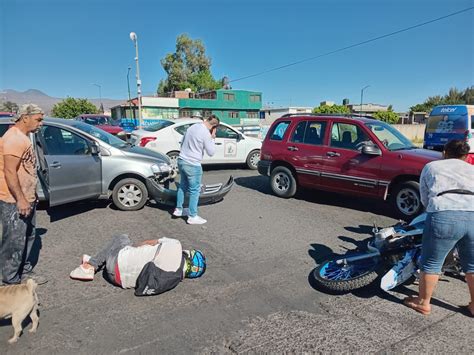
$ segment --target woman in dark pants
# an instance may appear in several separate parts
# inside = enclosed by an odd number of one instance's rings
[[[443,264],[448,253],[457,245],[463,270],[466,274],[465,278],[469,288],[471,300],[467,307],[470,314],[474,317],[474,165],[470,165],[465,161],[470,149],[469,145],[465,141],[453,140],[446,144],[443,153],[444,159],[428,163],[423,169],[420,179],[420,193],[422,202],[428,214],[422,242],[421,271],[418,296],[412,296],[405,299],[404,304],[418,312],[426,315],[431,313],[430,301],[440,276]]]

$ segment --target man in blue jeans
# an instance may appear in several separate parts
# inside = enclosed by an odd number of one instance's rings
[[[197,123],[193,125],[187,130],[182,142],[180,154],[178,158],[178,167],[181,177],[177,193],[177,203],[173,215],[176,217],[188,216],[187,221],[188,224],[203,224],[208,221],[198,216],[198,204],[201,187],[201,183],[203,171],[201,164],[205,152],[209,156],[213,156],[215,152],[215,146],[214,142],[217,127],[221,121],[215,115],[211,115],[201,123]],[[189,193],[189,209],[183,209],[185,193]]]

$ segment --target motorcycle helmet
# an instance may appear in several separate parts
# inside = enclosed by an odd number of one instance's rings
[[[185,273],[185,278],[197,278],[203,275],[206,269],[206,259],[204,255],[200,250],[193,249],[188,251],[183,251],[183,254],[186,260]]]

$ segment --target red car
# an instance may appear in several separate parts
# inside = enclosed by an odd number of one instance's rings
[[[300,186],[353,195],[389,200],[398,214],[405,218],[412,218],[423,211],[419,193],[419,178],[424,165],[429,162],[441,158],[441,153],[418,148],[397,130],[389,124],[370,118],[305,115],[286,115],[274,122],[270,128],[261,148],[261,159],[258,165],[259,174],[270,176],[270,187],[277,196],[288,198],[294,196]]]
[[[83,114],[74,118],[76,119],[95,126],[105,131],[114,135],[118,135],[118,134],[123,132],[123,129],[116,123],[112,120],[110,116],[106,115],[96,114]]]

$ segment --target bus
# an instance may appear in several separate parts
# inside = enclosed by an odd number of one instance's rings
[[[439,151],[442,151],[445,144],[452,139],[457,139],[466,140],[469,144],[471,148],[469,156],[469,161],[474,160],[474,105],[441,105],[433,108],[427,120],[425,130],[423,148]]]

